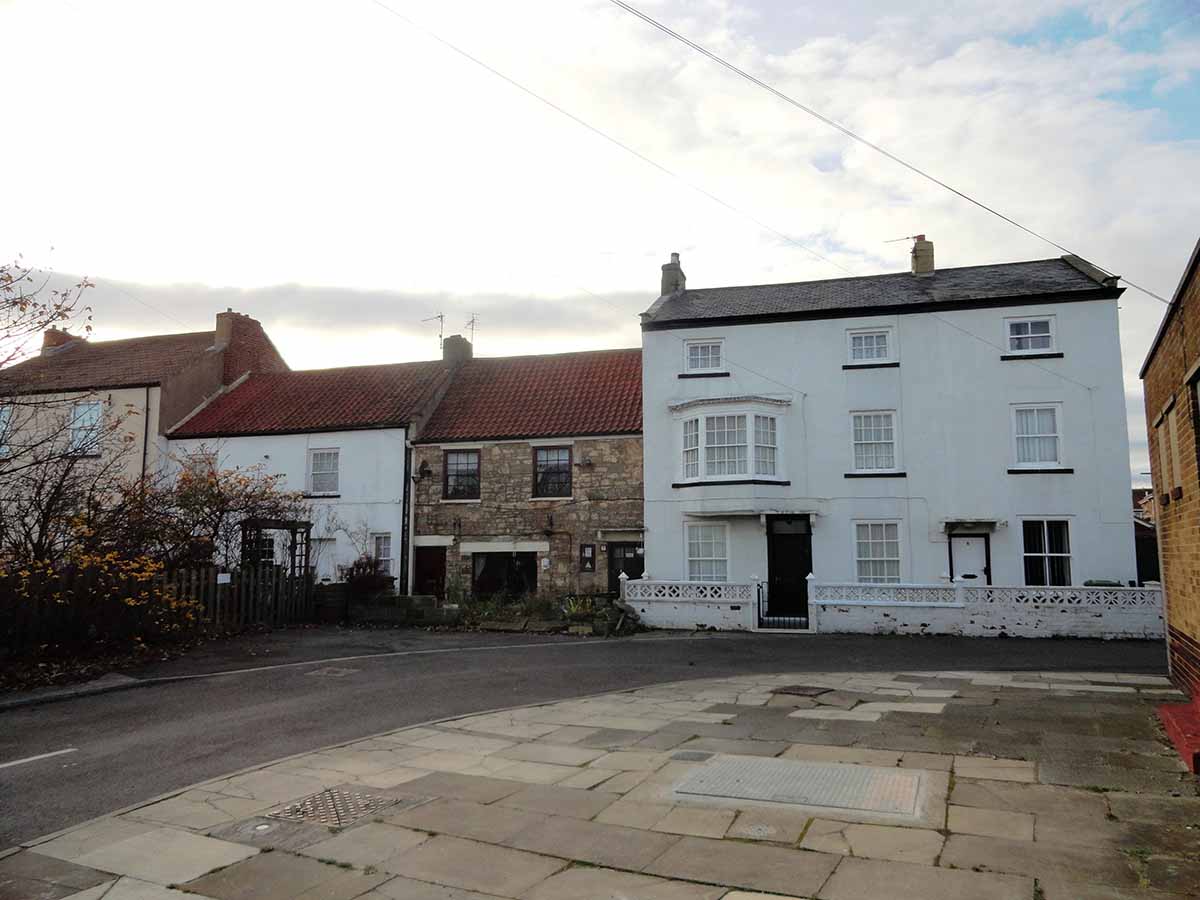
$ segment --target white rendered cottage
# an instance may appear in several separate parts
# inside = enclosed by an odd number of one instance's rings
[[[1052,590],[1097,581],[1135,584],[1135,549],[1129,513],[1130,473],[1115,281],[1076,257],[935,270],[932,244],[922,238],[914,246],[912,272],[801,283],[689,290],[675,253],[664,267],[661,296],[642,317],[647,581],[630,584],[630,597],[653,624],[867,631],[1149,634],[1161,629],[1158,592],[1083,594]],[[1114,626],[1098,613],[1089,621],[1067,608],[1115,604],[1138,608],[1136,623]],[[997,585],[1045,589],[1005,594]],[[1060,619],[1050,621],[1039,611],[1048,604]]]

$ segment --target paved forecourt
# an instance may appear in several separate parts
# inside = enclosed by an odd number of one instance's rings
[[[927,671],[875,674],[839,673],[764,675],[690,681],[468,717],[399,731],[294,758],[207,783],[35,842],[0,860],[0,900],[165,900],[190,894],[222,900],[381,900],[719,900],[764,900],[781,897],[841,900],[972,898],[976,900],[1168,900],[1200,893],[1200,803],[1194,782],[1156,733],[1152,705],[1177,694],[1161,676],[1086,673],[1001,674]]]

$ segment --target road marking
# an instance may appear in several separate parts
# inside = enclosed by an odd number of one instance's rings
[[[33,756],[4,763],[0,763],[0,769],[16,766],[48,758],[70,753],[77,752],[77,748],[69,748],[60,750]]]
[[[613,639],[572,641],[552,641],[516,644],[456,647],[419,650],[397,651],[319,659],[214,672],[171,676],[163,676],[145,679],[148,683],[163,683],[237,675],[304,666],[313,666],[361,660],[423,655],[539,648],[574,648],[583,646],[614,645]],[[667,642],[677,643],[692,640],[716,640],[729,639],[707,634],[704,638],[692,637],[678,637],[637,639],[631,643],[637,644]]]

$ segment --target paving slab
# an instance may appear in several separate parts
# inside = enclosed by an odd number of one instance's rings
[[[906,751],[901,753],[899,764],[901,768],[915,768],[948,772],[952,770],[954,757],[951,755],[913,751]]]
[[[638,742],[647,735],[644,731],[635,731],[626,729],[596,728],[589,728],[591,734],[578,740],[579,745],[593,748],[610,750],[626,747]]]
[[[565,861],[505,847],[440,835],[386,862],[387,871],[409,878],[486,893],[490,892],[509,897],[516,897],[565,867]]]
[[[97,886],[71,896],[66,900],[188,900],[189,896],[186,892],[174,890],[155,884],[128,877],[121,877],[116,881]]]
[[[753,840],[787,844],[793,844],[797,842],[811,818],[808,814],[795,812],[784,809],[756,808],[741,810],[727,832],[725,837],[746,840]]]
[[[670,754],[665,752],[645,751],[629,751],[624,750],[610,752],[589,763],[592,768],[621,771],[654,771],[670,760]]]
[[[380,885],[371,892],[362,896],[362,900],[378,900],[383,897],[392,900],[506,900],[493,894],[486,894],[449,887],[402,877],[394,877]]]
[[[295,851],[327,839],[335,832],[328,827],[309,823],[255,816],[210,830],[208,836],[222,840],[264,848]]]
[[[1032,783],[1037,781],[1037,765],[1034,761],[997,758],[956,755],[954,759],[954,771],[956,778],[1010,781]]]
[[[1120,888],[1102,885],[1088,884],[1051,879],[1039,880],[1038,885],[1042,892],[1042,900],[1182,900],[1183,895],[1176,893],[1167,893],[1147,888]]]
[[[781,754],[783,758],[800,760],[855,764],[884,767],[896,766],[899,762],[902,753],[897,751],[823,745],[794,744]]]
[[[51,840],[38,844],[33,848],[39,854],[64,860],[71,861],[91,851],[152,830],[155,826],[122,818],[106,817],[74,829]]]
[[[584,769],[558,782],[556,786],[585,790],[595,787],[618,774],[612,770]]]
[[[79,864],[29,851],[24,851],[0,858],[0,900],[58,900],[81,891],[112,882],[115,878],[112,874]]]
[[[526,785],[519,782],[484,776],[472,776],[453,773],[434,773],[425,777],[408,782],[398,787],[395,792],[408,796],[437,797],[467,800],[479,803],[490,803],[522,790]]]
[[[1034,879],[1022,876],[962,871],[905,863],[851,858],[843,860],[834,874],[815,896],[821,900],[933,900],[1030,900],[1034,895]]]
[[[1083,817],[1105,818],[1110,805],[1119,795],[1114,795],[1107,803],[1105,795],[1060,786],[992,781],[956,781],[950,799],[951,804],[1031,813],[1063,815],[1069,813]]]
[[[523,790],[497,801],[497,805],[533,812],[584,819],[591,819],[611,804],[620,799],[620,795],[599,790],[583,790],[551,785],[532,785]]]
[[[921,829],[847,823],[815,818],[809,826],[800,844],[802,849],[866,858],[933,865],[942,849],[944,837],[936,831]]]
[[[128,818],[165,825],[198,830],[205,830],[228,823],[267,809],[270,805],[259,800],[240,798],[203,790],[189,790],[180,794],[140,808],[128,814]]]
[[[1200,825],[1200,797],[1155,797],[1113,793],[1107,795],[1108,807],[1119,820],[1125,821],[1146,822],[1164,825]]]
[[[384,873],[366,874],[283,852],[263,854],[207,875],[185,885],[188,892],[222,900],[333,900],[352,900],[385,882],[389,876]]]
[[[647,830],[651,829],[674,809],[674,805],[649,803],[623,799],[608,807],[595,817],[595,821],[600,823],[618,825]]]
[[[831,720],[865,722],[876,722],[881,718],[882,712],[863,712],[853,709],[843,709],[831,707],[819,707],[810,709],[797,709],[789,713],[789,718],[824,720]]]
[[[766,845],[686,837],[643,870],[650,874],[762,891],[784,892],[792,894],[811,895],[825,882],[841,860],[840,856]]]
[[[228,866],[258,854],[259,849],[167,828],[157,828],[90,851],[77,858],[79,864],[164,885],[188,882],[214,869]]]
[[[1069,845],[1011,840],[952,834],[947,841],[939,865],[967,869],[975,869],[1034,877],[1126,887],[1138,887],[1138,874],[1129,857],[1116,852]]]
[[[290,774],[284,771],[258,770],[204,785],[205,790],[250,800],[257,800],[266,805],[283,803],[315,793],[328,786],[328,781]]]
[[[642,869],[680,840],[674,836],[599,822],[590,822],[564,817],[554,817],[521,832],[504,842],[507,846],[597,865],[636,871]]]
[[[1034,825],[1035,819],[1032,814],[975,807],[949,805],[948,810],[947,828],[950,832],[1027,841],[1034,841]]]
[[[1185,896],[1195,897],[1200,896],[1200,860],[1194,859],[1187,860],[1152,857],[1146,862],[1145,873],[1152,887],[1179,893]]]
[[[308,846],[298,851],[303,855],[320,860],[328,859],[362,868],[377,865],[390,858],[422,843],[430,837],[426,833],[385,823],[372,822],[348,830],[315,844]]]
[[[553,876],[523,895],[523,900],[714,900],[729,896],[724,888],[664,880],[659,878],[602,868],[570,868]]]
[[[652,830],[665,833],[712,838],[722,838],[736,817],[736,811],[728,809],[708,809],[692,807],[677,807],[656,823]]]
[[[516,742],[510,740],[483,736],[478,734],[448,731],[433,734],[414,741],[413,746],[436,750],[445,750],[471,754],[486,755],[514,747]]]
[[[498,751],[495,755],[502,758],[522,761],[554,764],[568,766],[582,766],[605,755],[605,751],[600,749],[545,743],[532,742],[517,745]]]
[[[774,757],[789,749],[790,743],[782,741],[725,739],[708,737],[700,737],[687,742],[680,749],[714,753]]]
[[[619,772],[615,770],[605,770],[599,769],[594,771],[608,772],[612,777],[602,782],[602,789],[607,792],[622,794],[627,794],[633,791],[645,782],[653,773],[649,771],[631,771]]]
[[[681,730],[675,731],[662,731],[649,734],[630,746],[631,750],[642,750],[661,751],[672,750],[694,737],[690,731],[682,730],[688,723],[681,723],[679,726]]]
[[[499,843],[519,832],[544,820],[545,816],[493,805],[483,805],[461,800],[443,799],[396,814],[385,816],[385,822],[427,832],[443,833],[479,841]]]

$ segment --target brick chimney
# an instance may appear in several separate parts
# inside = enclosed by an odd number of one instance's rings
[[[932,242],[927,240],[924,234],[916,235],[911,253],[912,274],[920,276],[932,275],[935,271],[934,254],[934,246]]]
[[[42,356],[48,355],[58,348],[62,347],[76,341],[82,340],[82,337],[68,333],[66,330],[61,330],[55,327],[49,327],[43,334],[43,341],[41,351]]]
[[[217,314],[214,341],[215,350],[224,351],[222,384],[229,385],[248,372],[287,371],[288,367],[265,332],[258,320],[229,308],[224,312]]]
[[[686,277],[680,265],[680,257],[678,253],[673,252],[669,263],[662,265],[661,296],[667,296],[677,291],[686,290]]]
[[[442,341],[443,361],[449,369],[456,369],[473,358],[473,348],[471,342],[458,333],[447,337]]]

